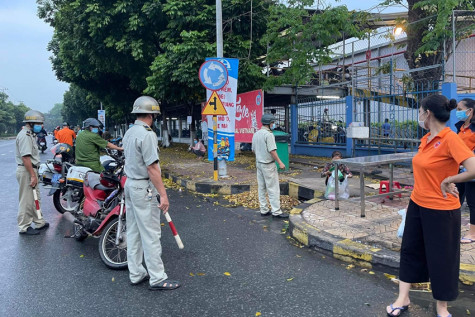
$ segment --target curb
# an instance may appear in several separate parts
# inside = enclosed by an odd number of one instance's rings
[[[211,181],[197,182],[173,175],[170,171],[163,171],[164,177],[179,185],[188,189],[188,190],[203,194],[220,194],[224,195],[237,194],[249,191],[257,187],[257,185],[245,184],[221,184]],[[289,195],[295,198],[305,200],[309,200],[322,196],[321,192],[305,187],[293,182],[282,182],[280,185],[280,190],[282,195]]]
[[[391,250],[376,248],[348,239],[344,239],[324,232],[308,224],[301,215],[304,209],[321,200],[315,199],[300,205],[291,210],[289,222],[289,231],[291,236],[304,245],[310,248],[329,253],[335,258],[345,262],[351,263],[365,268],[382,267],[392,270],[399,270],[399,265],[400,257],[399,253]],[[459,280],[466,285],[475,285],[475,265],[461,263]]]

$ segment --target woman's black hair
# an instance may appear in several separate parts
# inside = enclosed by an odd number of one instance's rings
[[[421,102],[421,106],[424,111],[430,110],[434,115],[437,120],[443,123],[447,122],[450,117],[450,112],[457,107],[457,101],[454,99],[448,99],[442,95],[431,95],[424,98]]]
[[[472,113],[475,112],[475,100],[474,100],[470,98],[465,98],[460,101],[461,102],[463,102],[464,106],[469,109],[472,109]],[[470,123],[473,124],[475,123],[475,115],[473,115]]]
[[[338,156],[342,158],[343,158],[343,156],[341,152],[339,151],[335,151],[333,152],[332,153],[331,158],[335,158],[333,157]]]

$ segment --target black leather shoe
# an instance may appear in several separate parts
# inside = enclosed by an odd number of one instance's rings
[[[135,286],[139,285],[146,281],[148,281],[150,277],[148,276],[150,275],[146,275],[146,276],[139,280],[140,281],[134,282],[130,282],[130,285]]]
[[[28,227],[26,231],[22,232],[19,232],[19,234],[28,235],[37,235],[41,233],[39,231],[35,229],[30,226],[31,227]]]
[[[289,218],[289,214],[283,213],[277,215],[273,215],[274,218]]]
[[[270,216],[271,215],[271,211],[270,211],[266,213],[261,213],[261,216],[265,217],[266,216]]]
[[[50,224],[47,222],[41,227],[35,229],[38,230],[44,230],[48,228],[49,228]]]

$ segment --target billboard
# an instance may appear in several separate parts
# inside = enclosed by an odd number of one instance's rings
[[[251,143],[253,135],[261,126],[261,118],[263,113],[264,103],[264,95],[262,90],[257,90],[249,92],[237,94],[235,120],[235,141],[240,142]]]

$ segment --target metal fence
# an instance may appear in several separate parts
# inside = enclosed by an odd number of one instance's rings
[[[311,144],[346,144],[346,104],[345,99],[327,100],[322,100],[315,97],[299,99],[297,109],[298,131],[297,142]]]

